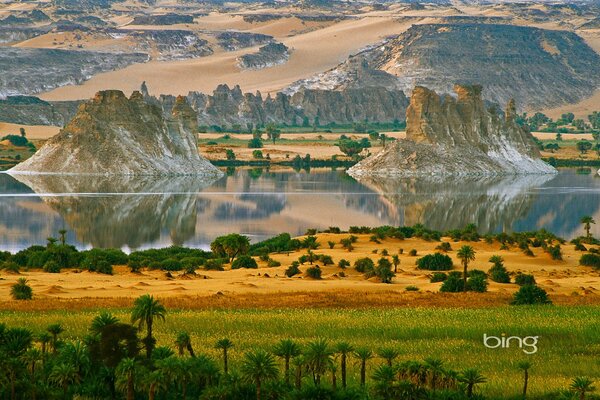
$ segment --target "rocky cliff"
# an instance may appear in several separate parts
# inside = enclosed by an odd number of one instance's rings
[[[366,175],[400,176],[423,175],[515,174],[539,174],[556,173],[555,169],[542,161],[538,150],[530,133],[515,122],[516,113],[514,100],[509,102],[504,114],[495,106],[487,108],[482,98],[482,86],[455,85],[456,98],[449,95],[440,96],[425,87],[415,87],[406,115],[407,128],[406,138],[389,145],[379,153],[364,160],[347,171],[352,175],[358,177]]]
[[[199,155],[196,135],[197,127],[196,114],[182,96],[177,98],[169,116],[165,118],[160,109],[145,102],[140,92],[134,92],[129,99],[120,91],[112,90],[98,92],[94,98],[80,106],[76,115],[59,134],[48,141],[40,150],[29,159],[10,170],[11,173],[85,174],[108,175],[196,175],[210,177],[217,177],[223,174],[219,170]]]

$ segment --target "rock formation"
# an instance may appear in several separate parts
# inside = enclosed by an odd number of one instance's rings
[[[389,145],[379,153],[360,162],[348,171],[352,176],[375,175],[391,176],[495,174],[539,174],[556,173],[555,169],[541,160],[539,152],[530,133],[516,123],[515,101],[510,101],[504,114],[494,106],[487,108],[482,98],[482,86],[455,85],[456,99],[449,95],[441,96],[424,87],[415,87],[406,115],[407,126],[406,139],[397,141]]]
[[[89,174],[104,175],[196,175],[210,177],[217,177],[223,175],[219,170],[199,155],[197,141],[197,125],[196,114],[188,104],[184,97],[177,97],[169,117],[165,119],[160,109],[145,102],[140,92],[134,92],[129,99],[120,91],[111,90],[98,92],[92,100],[84,103],[80,106],[76,115],[59,134],[52,138],[35,154],[29,159],[10,170],[11,173]]]
[[[289,48],[283,44],[272,42],[260,47],[256,53],[245,54],[239,57],[238,60],[240,67],[247,69],[253,69],[255,70],[267,68],[285,63],[289,58]]]

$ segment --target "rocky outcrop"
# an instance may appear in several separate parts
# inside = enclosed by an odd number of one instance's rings
[[[288,47],[281,43],[270,43],[259,48],[258,52],[243,55],[238,58],[239,65],[245,69],[255,69],[253,70],[268,68],[277,65],[284,64],[289,58],[289,51]]]
[[[104,53],[85,51],[28,48],[6,47],[0,46],[0,98],[15,95],[30,95],[72,84],[79,84],[89,79],[95,74],[122,68],[133,63],[144,62],[148,61],[148,55],[139,53],[125,54]]]
[[[194,19],[192,15],[169,13],[165,14],[155,15],[141,15],[135,16],[133,20],[129,25],[166,25],[185,24],[189,24],[193,23]]]
[[[226,31],[215,34],[215,36],[220,46],[227,51],[233,51],[249,47],[265,44],[273,41],[273,36],[257,33],[234,31]]]
[[[516,113],[514,100],[509,102],[505,114],[494,106],[487,108],[482,98],[482,86],[455,85],[456,98],[449,95],[441,96],[424,87],[415,87],[406,115],[406,139],[396,141],[377,154],[362,161],[348,171],[352,176],[375,175],[391,176],[497,174],[541,174],[556,173],[555,169],[542,161],[539,152],[530,133],[515,122]]]
[[[4,99],[0,99],[0,121],[17,124],[28,125],[43,125],[64,126],[75,114],[81,101],[63,101],[47,102],[36,97],[22,96],[15,96]]]
[[[59,134],[48,141],[39,151],[26,161],[11,169],[10,173],[83,174],[106,175],[196,175],[214,178],[223,175],[219,170],[199,155],[197,140],[197,123],[196,114],[182,96],[177,98],[169,117],[165,118],[160,109],[145,102],[141,93],[135,91],[129,99],[120,91],[112,90],[97,93],[94,99],[84,103],[80,106],[76,115]]]

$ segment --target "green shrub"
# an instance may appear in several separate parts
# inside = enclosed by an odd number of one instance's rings
[[[312,266],[314,267],[309,267],[306,271],[306,275],[311,278],[314,279],[321,279],[321,273],[322,273],[321,269],[317,266]]]
[[[600,255],[596,254],[588,253],[590,254],[585,254],[580,257],[579,264],[583,266],[589,266],[598,269],[600,269]]]
[[[341,259],[338,263],[338,267],[344,269],[350,266],[350,262],[349,261],[345,259]]]
[[[417,250],[415,249],[411,249],[408,254],[412,257],[417,256]]]
[[[255,269],[259,267],[256,261],[253,257],[247,255],[243,255],[238,257],[232,262],[231,269],[247,268],[251,269]]]
[[[20,265],[13,261],[6,261],[1,264],[0,269],[4,270],[8,272],[19,273],[20,269]]]
[[[461,273],[457,271],[453,271],[448,274],[447,279],[443,283],[440,289],[440,292],[462,292],[464,288],[464,283],[463,278]]]
[[[160,269],[164,270],[165,271],[179,271],[185,268],[183,267],[182,263],[178,260],[173,258],[168,258],[170,259],[163,260],[160,265]]]
[[[515,282],[516,284],[521,286],[528,285],[535,285],[536,283],[535,278],[533,275],[529,274],[518,273],[515,277]]]
[[[272,268],[281,266],[281,264],[280,262],[273,259],[269,259],[267,262],[267,266]]]
[[[20,278],[16,283],[11,286],[11,295],[14,300],[28,300],[32,299],[33,292],[31,287],[28,284],[26,278]]]
[[[497,265],[495,265],[490,268],[488,272],[489,275],[491,280],[498,283],[510,283],[511,279],[509,274],[506,268],[501,264]]]
[[[333,249],[334,248],[336,243],[332,241],[328,241],[327,244],[328,242],[329,249]]]
[[[224,270],[223,266],[226,262],[228,260],[220,259],[210,259],[205,262],[204,267],[207,270],[223,271]]]
[[[486,292],[488,284],[487,281],[485,274],[474,274],[476,275],[470,277],[467,281],[467,290],[477,292]]]
[[[127,265],[130,269],[130,272],[135,273],[139,273],[141,269],[142,266],[140,261],[135,259],[131,260],[129,260]]]
[[[436,271],[440,271],[451,270],[453,267],[453,263],[451,258],[447,255],[439,253],[435,253],[433,254],[429,254],[417,259],[417,269]]]
[[[548,298],[546,291],[534,284],[528,284],[521,287],[518,292],[515,293],[513,299],[511,303],[513,305],[523,305],[546,304],[551,304],[551,302]]]
[[[296,275],[300,273],[299,264],[297,261],[295,261],[286,269],[285,274],[287,277],[291,277]]]
[[[259,138],[252,138],[248,143],[248,148],[255,149],[259,149],[263,147],[263,143],[261,139]],[[261,156],[260,158],[262,158],[262,152],[259,151]],[[253,156],[254,154],[256,152],[253,152]],[[259,157],[254,157],[257,158]]]
[[[415,291],[415,292],[420,290],[417,286],[411,285],[406,287],[405,286],[405,291]]]
[[[445,273],[441,272],[436,272],[431,276],[430,281],[430,283],[444,282],[447,278],[448,277]]]
[[[374,270],[375,265],[371,258],[366,257],[356,260],[354,264],[354,267],[357,272],[364,273]]]
[[[206,259],[201,257],[185,257],[180,260],[182,265],[184,269],[188,269],[193,268],[195,269],[200,267],[201,266],[205,263]]]
[[[378,261],[377,266],[373,272],[373,275],[380,279],[382,283],[391,283],[392,279],[396,274],[392,271],[392,265],[390,261],[386,258],[380,258]]]
[[[113,267],[108,261],[104,260],[100,260],[96,265],[95,272],[97,272],[103,274],[112,275],[113,273]]]
[[[553,260],[562,260],[562,254],[560,245],[556,244],[558,245],[553,246],[549,246],[547,249],[547,251],[550,255]]]
[[[54,273],[60,273],[61,269],[60,265],[57,262],[53,261],[48,261],[45,265],[44,263],[43,269],[45,272]]]
[[[450,243],[448,242],[442,242],[434,249],[439,250],[445,252],[453,251]]]
[[[318,260],[322,262],[324,266],[330,265],[334,265],[334,262],[331,256],[329,255],[324,254],[320,254],[318,257]]]

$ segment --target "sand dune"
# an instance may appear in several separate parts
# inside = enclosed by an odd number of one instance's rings
[[[21,127],[25,128],[27,137],[30,139],[47,139],[55,135],[59,132],[60,128],[54,126],[32,125],[23,125],[0,122],[0,136],[4,136],[10,134],[19,134]]]

